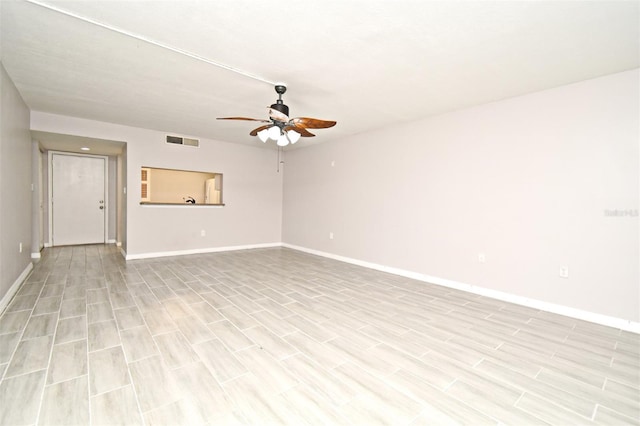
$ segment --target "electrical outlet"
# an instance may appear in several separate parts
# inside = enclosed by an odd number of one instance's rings
[[[485,263],[486,261],[486,257],[484,253],[479,253],[478,255],[478,259],[479,263]]]
[[[205,237],[206,236],[206,232],[203,228],[200,233],[201,237]]]
[[[334,234],[335,233],[331,232],[329,234],[329,239],[333,240],[334,238]]]
[[[569,278],[569,270],[568,266],[561,266],[559,269],[559,276],[562,278]]]

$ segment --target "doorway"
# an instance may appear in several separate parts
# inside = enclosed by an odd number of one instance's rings
[[[50,225],[50,241],[53,246],[105,243],[107,239],[107,207],[108,157],[103,156],[76,154],[49,151],[49,177]]]

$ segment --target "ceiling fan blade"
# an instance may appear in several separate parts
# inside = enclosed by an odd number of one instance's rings
[[[220,117],[216,119],[219,120],[236,120],[253,121],[269,123],[272,122],[269,120],[259,119],[243,117]]]
[[[300,125],[307,128],[317,129],[328,128],[335,126],[337,122],[336,121],[322,120],[313,118],[303,117],[296,117],[291,120],[292,124]]]
[[[273,124],[271,124],[267,125],[261,126],[251,131],[250,134],[252,136],[257,136],[257,133],[265,129],[267,129],[273,126]]]
[[[314,137],[315,135],[311,133],[303,127],[301,126],[292,125],[288,125],[284,127],[284,131],[293,130],[297,132],[303,137]]]

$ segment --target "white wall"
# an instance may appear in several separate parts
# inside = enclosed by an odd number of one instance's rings
[[[297,246],[596,313],[637,322],[640,318],[638,217],[606,217],[605,210],[636,210],[639,202],[639,144],[638,69],[442,115],[332,142],[286,152],[283,213],[283,242]],[[559,278],[559,266],[569,265],[570,279]],[[478,263],[478,253],[486,254],[486,263]]]
[[[31,138],[29,128],[29,110],[0,62],[0,206],[0,301],[7,302],[9,291],[15,289],[14,285],[31,263],[31,178]],[[23,246],[22,254],[18,251],[20,242]]]
[[[127,142],[126,165],[127,184],[126,207],[126,251],[128,256],[139,256],[157,253],[210,249],[227,247],[279,243],[281,239],[282,174],[276,172],[276,151],[204,139],[200,140],[200,148],[165,144],[165,132],[130,127],[101,122],[44,113],[33,111],[31,117],[31,129],[66,134]],[[185,206],[171,207],[140,206],[140,168],[144,166],[188,170],[211,170],[224,175],[224,201],[226,206],[221,208]],[[205,230],[206,235],[202,238],[200,230]]]

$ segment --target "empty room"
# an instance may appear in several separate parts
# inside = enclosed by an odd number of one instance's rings
[[[640,1],[329,1],[321,2],[0,0],[0,425],[640,425]]]

